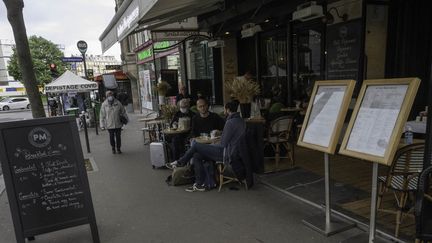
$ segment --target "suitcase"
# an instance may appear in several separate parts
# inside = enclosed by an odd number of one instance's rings
[[[150,143],[150,158],[153,169],[154,168],[164,167],[166,162],[168,162],[167,151],[166,147],[167,148],[165,143],[161,142],[154,142]]]

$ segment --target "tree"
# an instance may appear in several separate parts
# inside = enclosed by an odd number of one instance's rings
[[[63,57],[63,53],[60,50],[55,44],[50,41],[43,38],[44,37],[31,36],[28,41],[29,43],[30,52],[33,62],[36,79],[39,85],[44,85],[52,81],[53,77],[51,75],[50,64],[55,64],[56,68],[59,73],[64,73],[65,67],[61,59]],[[8,68],[8,73],[12,76],[17,80],[21,80],[22,78],[21,72],[19,68],[17,56],[16,48],[13,48],[13,53],[10,60]]]
[[[30,52],[26,31],[23,15],[22,11],[24,7],[24,3],[23,0],[2,0],[5,4],[7,11],[7,16],[8,20],[11,25],[14,35],[16,46],[17,61],[20,63],[19,68],[21,72],[24,85],[31,104],[32,110],[32,114],[34,118],[46,116],[37,85],[36,77],[33,68],[33,64]]]

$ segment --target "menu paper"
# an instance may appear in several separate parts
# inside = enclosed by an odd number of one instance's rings
[[[308,123],[304,134],[303,141],[307,143],[313,144],[325,147],[329,147],[330,140],[333,133],[343,100],[344,95],[346,90],[346,86],[319,86],[318,90],[313,101],[313,105]]]
[[[347,144],[347,149],[350,150],[383,157],[387,148],[403,102],[409,85],[377,85],[375,86],[368,86],[361,105]]]

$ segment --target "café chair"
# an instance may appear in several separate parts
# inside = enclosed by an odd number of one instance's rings
[[[291,162],[293,168],[294,166],[294,146],[291,142],[290,136],[293,123],[293,118],[290,116],[284,116],[277,118],[270,123],[267,133],[267,137],[264,139],[265,145],[270,145],[275,153],[275,165],[277,170],[280,160],[280,151],[282,145],[286,149],[288,158]]]
[[[413,216],[413,207],[408,208],[407,202],[411,193],[413,198],[417,190],[418,177],[423,167],[424,143],[419,144],[411,144],[403,147],[398,150],[388,171],[387,175],[378,177],[379,184],[378,201],[377,205],[378,211],[389,213],[396,214],[395,236],[398,237],[402,220],[404,216]],[[388,189],[392,191],[396,200],[397,205],[397,209],[385,209],[381,208],[384,194]]]
[[[430,166],[421,173],[419,177],[419,185],[417,193],[415,209],[416,233],[416,243],[421,243],[432,242],[432,188],[431,189],[432,166]]]
[[[236,182],[240,184],[241,186],[242,184],[245,186],[245,190],[248,190],[248,185],[245,180],[240,181],[236,176],[231,166],[232,165],[226,164],[222,161],[216,161],[217,170],[218,174],[218,182],[219,180],[218,192],[220,192],[223,186],[224,185],[232,182]]]

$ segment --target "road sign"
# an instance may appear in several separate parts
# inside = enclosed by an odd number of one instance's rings
[[[65,62],[82,62],[83,60],[83,58],[81,57],[62,57],[62,61]]]
[[[77,42],[77,46],[79,51],[84,55],[87,50],[87,46],[88,47],[86,42],[82,40],[81,40]]]

